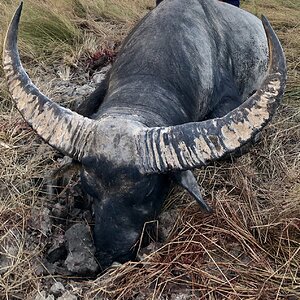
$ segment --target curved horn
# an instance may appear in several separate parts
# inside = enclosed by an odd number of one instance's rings
[[[172,170],[185,170],[206,165],[211,161],[219,159],[241,147],[253,139],[255,135],[265,127],[275,112],[283,96],[286,82],[286,66],[284,54],[280,43],[268,20],[263,16],[262,21],[267,36],[269,47],[269,64],[268,71],[259,89],[241,105],[223,117],[200,122],[188,123],[176,126],[144,129],[137,140],[137,145],[140,156],[140,162],[138,167],[142,173],[157,173],[166,172]]]
[[[85,118],[70,110],[60,106],[49,99],[39,91],[37,87],[33,84],[23,68],[20,59],[17,46],[17,41],[18,27],[22,9],[23,2],[21,2],[13,17],[11,22],[8,28],[4,44],[3,55],[3,66],[9,90],[18,109],[24,118],[37,133],[40,136],[48,143],[63,153],[75,159],[80,160],[83,155],[87,139],[91,131],[93,131],[95,126],[95,121]]]

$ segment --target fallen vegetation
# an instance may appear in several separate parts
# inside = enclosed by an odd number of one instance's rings
[[[241,6],[259,16],[263,14],[269,18],[282,42],[286,54],[288,66],[288,82],[284,102],[274,120],[263,133],[261,141],[247,154],[230,162],[221,162],[195,172],[207,198],[214,209],[214,214],[210,216],[203,215],[185,192],[177,189],[170,194],[164,210],[174,207],[180,211],[167,241],[158,247],[141,261],[115,266],[97,278],[86,280],[40,273],[40,267],[50,233],[32,225],[32,207],[51,207],[60,197],[71,198],[75,180],[69,182],[60,194],[49,193],[47,176],[59,166],[59,155],[41,141],[24,122],[12,104],[3,81],[0,82],[0,260],[0,299],[33,299],[39,294],[43,295],[55,281],[62,281],[68,290],[81,299],[92,299],[103,295],[110,299],[170,299],[175,294],[183,294],[188,299],[284,299],[295,300],[300,298],[300,95],[300,5],[299,1],[269,0],[244,0]],[[154,1],[104,0],[100,1],[84,0],[55,0],[39,1],[27,0],[21,25],[20,40],[21,55],[26,67],[44,91],[51,95],[48,79],[44,80],[41,76],[63,77],[68,80],[77,80],[76,76],[96,53],[105,49],[116,51],[119,44],[136,21],[154,5]],[[0,39],[2,42],[5,29],[18,1],[1,1],[0,6]]]

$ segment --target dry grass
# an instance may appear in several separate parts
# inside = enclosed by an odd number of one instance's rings
[[[151,6],[149,0],[136,1],[122,0],[101,0],[97,1],[89,0],[68,0],[64,1],[54,0],[41,1],[27,0],[25,4],[21,25],[19,44],[23,60],[30,59],[31,68],[33,61],[42,62],[48,62],[49,56],[52,61],[58,59],[62,54],[66,55],[75,55],[76,49],[92,45],[92,49],[86,48],[85,51],[94,50],[93,47],[99,47],[99,42],[104,43],[108,40],[121,41],[128,30],[141,16],[147,6]],[[11,16],[19,1],[3,1],[0,4],[0,28],[6,28]],[[0,36],[1,42],[3,39],[4,31],[1,31]],[[96,33],[98,40],[94,42],[94,37]]]
[[[144,299],[158,299],[177,290],[190,293],[189,299],[287,299],[292,300],[300,298],[300,184],[300,74],[300,5],[299,1],[267,0],[249,0],[242,3],[244,7],[257,15],[264,14],[269,17],[283,43],[287,57],[289,78],[284,103],[273,122],[264,132],[262,140],[246,155],[231,162],[222,162],[197,171],[198,179],[215,211],[212,216],[205,216],[184,192],[176,190],[171,195],[166,206],[172,206],[174,202],[180,203],[180,212],[167,242],[139,263],[130,262],[112,269],[95,280],[77,281],[73,278],[65,278],[69,289],[82,298],[91,299],[97,295],[104,294],[110,299],[130,299],[139,294]],[[36,137],[11,106],[6,90],[0,82],[0,149],[1,153],[0,186],[0,253],[10,253],[9,268],[0,276],[0,299],[30,299],[56,279],[51,276],[39,276],[36,267],[47,241],[47,236],[38,228],[32,228],[30,221],[31,207],[36,206],[47,206],[49,200],[45,186],[45,174],[56,168],[56,154]],[[28,17],[22,25],[21,49],[28,66],[41,65],[49,66],[51,57],[56,60],[64,52],[64,64],[77,64],[81,58],[98,49],[100,43],[119,42],[132,25],[145,10],[151,1],[101,1],[84,0],[70,1],[49,0],[38,4],[32,0],[27,0],[25,8],[30,7],[24,15]],[[45,53],[38,37],[31,39],[35,23],[42,27],[41,32],[45,32],[44,21],[49,20],[47,15],[37,14],[37,8],[47,12],[49,5],[60,9],[51,10],[52,18],[62,21],[61,35],[56,35],[56,30],[52,26],[47,41],[54,42],[48,49],[46,62],[41,63],[40,56]],[[13,6],[9,1],[4,1],[0,6],[1,21],[0,26],[4,28]],[[94,32],[98,33],[96,39],[91,37]],[[114,3],[108,11],[107,3]]]

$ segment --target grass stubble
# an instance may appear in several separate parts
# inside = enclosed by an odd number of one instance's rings
[[[112,268],[96,279],[79,281],[65,277],[68,289],[83,299],[91,299],[104,294],[109,299],[130,299],[138,295],[143,299],[156,299],[177,292],[184,292],[191,299],[300,299],[300,127],[299,123],[300,117],[300,5],[296,1],[266,0],[248,1],[242,2],[243,7],[259,16],[263,14],[268,17],[276,30],[285,50],[288,67],[288,82],[284,101],[275,118],[263,133],[261,141],[245,155],[230,162],[219,162],[195,172],[207,199],[214,208],[214,213],[209,216],[202,214],[197,206],[184,191],[177,189],[170,194],[165,208],[176,206],[179,212],[167,242],[139,262],[131,262]],[[9,256],[5,270],[0,270],[0,299],[33,299],[35,295],[60,278],[50,275],[42,275],[37,272],[37,265],[47,244],[47,234],[38,228],[32,228],[30,221],[32,207],[47,207],[51,204],[45,188],[47,175],[57,168],[57,153],[39,139],[22,119],[12,104],[3,80],[0,81],[0,259]],[[56,76],[53,66],[62,65],[71,73],[81,67],[81,62],[103,47],[110,47],[110,43],[119,44],[134,23],[155,3],[145,1],[113,0],[109,1],[75,0],[62,1],[50,0],[39,3],[27,0],[25,7],[20,36],[21,56],[28,71],[34,77],[46,71]],[[5,1],[0,4],[0,34],[1,42],[9,19],[18,1]],[[47,90],[47,83],[40,88]]]

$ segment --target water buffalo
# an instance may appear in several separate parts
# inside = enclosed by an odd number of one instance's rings
[[[172,180],[183,186],[194,196],[204,211],[210,211],[201,194],[191,169],[198,168],[235,152],[254,141],[255,137],[270,120],[276,110],[283,95],[286,79],[286,68],[284,55],[279,41],[266,18],[262,16],[262,22],[251,14],[236,7],[214,0],[164,0],[139,22],[124,41],[116,60],[106,79],[80,108],[81,114],[62,107],[45,96],[33,84],[21,65],[17,47],[17,34],[22,5],[18,8],[7,31],[3,55],[3,65],[10,93],[20,113],[44,141],[81,164],[81,176],[82,186],[86,193],[94,199],[95,214],[94,240],[97,251],[97,257],[102,267],[107,267],[114,261],[124,262],[135,257],[135,247],[145,222],[155,219],[161,209]]]

